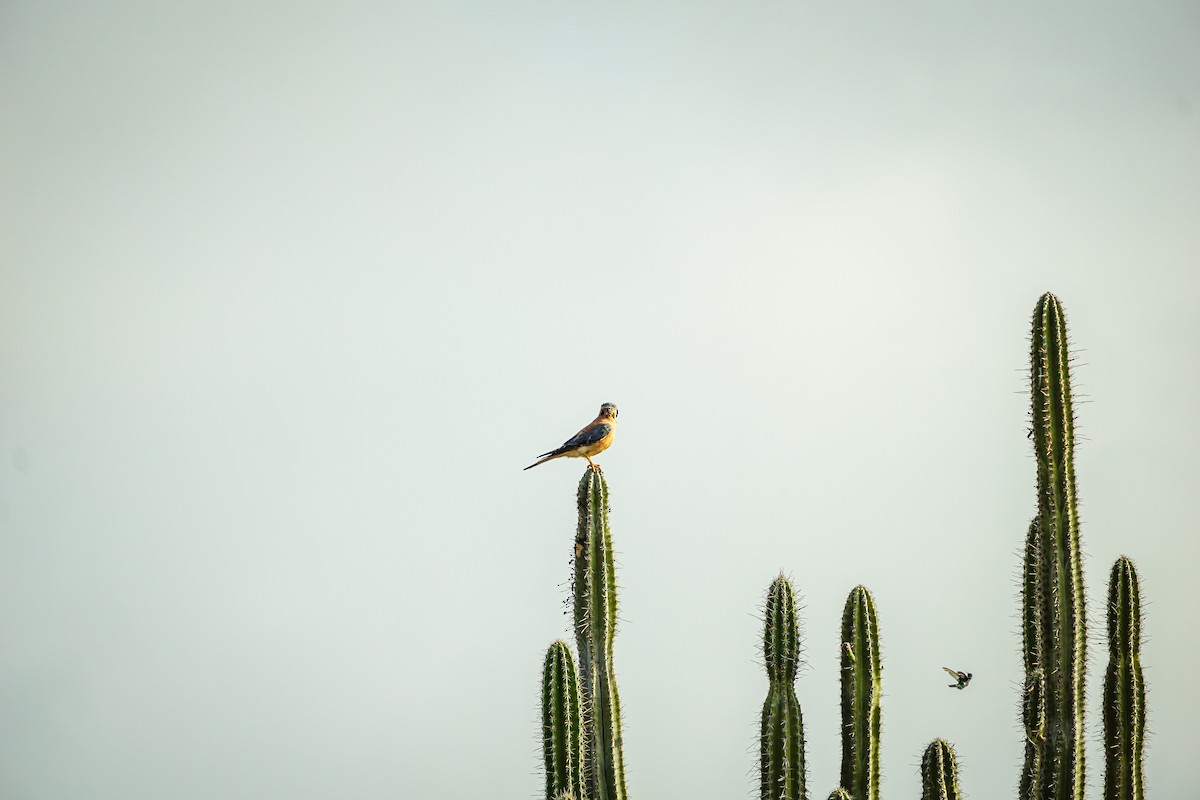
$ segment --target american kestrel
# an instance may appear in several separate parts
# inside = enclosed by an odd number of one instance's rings
[[[948,688],[956,688],[960,690],[966,688],[973,676],[972,673],[966,673],[952,669],[948,667],[943,667],[944,671],[950,674],[956,680],[956,684],[950,684]]]
[[[539,456],[539,460],[524,469],[526,470],[551,460],[562,457],[585,457],[592,467],[597,467],[591,458],[607,449],[612,444],[618,412],[616,406],[611,403],[606,403],[601,406],[598,417],[559,447]]]

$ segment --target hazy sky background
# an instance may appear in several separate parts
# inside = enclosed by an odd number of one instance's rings
[[[1025,433],[1028,317],[1043,290],[1063,299],[1079,356],[1079,473],[1092,635],[1090,679],[1091,787],[1098,796],[1105,577],[1121,552],[1137,559],[1147,607],[1144,659],[1150,690],[1149,792],[1162,799],[1200,792],[1196,630],[1200,241],[1200,8],[1195,4],[927,4],[688,3],[0,3],[0,795],[8,800],[538,797],[537,691],[543,649],[569,630],[564,612],[580,461],[520,470],[614,401],[622,410],[616,444],[604,457],[624,591],[617,655],[632,798],[751,798],[758,717],[768,683],[757,656],[762,592],[782,568],[803,595],[808,664],[796,685],[807,723],[811,793],[823,798],[838,779],[837,621],[848,590],[863,582],[877,598],[884,651],[883,770],[887,797],[917,797],[919,753],[935,735],[957,744],[964,787],[976,800],[1014,797],[1021,755],[1017,566],[1034,499],[1034,467]],[[943,664],[975,672],[967,692],[948,691]]]

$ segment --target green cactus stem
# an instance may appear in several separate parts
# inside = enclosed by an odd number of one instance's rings
[[[1044,779],[1042,753],[1045,740],[1046,722],[1046,681],[1041,669],[1027,675],[1022,703],[1022,711],[1023,723],[1026,731],[1025,750],[1025,761],[1021,774],[1018,797],[1022,800],[1042,800],[1046,795],[1043,784]]]
[[[589,800],[626,800],[627,795],[622,743],[622,719],[613,658],[613,646],[617,622],[617,592],[612,541],[608,515],[608,488],[602,472],[589,466],[580,481],[578,491],[578,525],[575,546],[575,566],[573,584],[574,620],[587,713],[585,721],[585,793]]]
[[[1109,661],[1104,688],[1103,711],[1105,754],[1104,800],[1140,800],[1144,797],[1143,770],[1144,733],[1146,716],[1145,687],[1140,660],[1141,628],[1141,604],[1137,573],[1131,560],[1122,555],[1114,564],[1110,574],[1108,601],[1108,620]]]
[[[542,705],[543,757],[546,785],[546,800],[554,800],[567,793],[577,798],[583,796],[584,744],[582,730],[582,707],[578,673],[570,650],[566,642],[556,641],[548,649],[545,656],[542,679]]]
[[[881,666],[877,617],[874,602],[868,590],[860,585],[850,592],[843,612],[841,638],[841,690],[842,750],[841,785],[857,800],[878,800],[880,775]]]
[[[925,749],[921,766],[922,788],[922,800],[960,800],[960,793],[958,785],[957,764],[955,752],[950,744],[941,739],[936,739]]]
[[[793,683],[796,678],[801,657],[800,627],[793,588],[789,580],[782,573],[771,584],[768,590],[765,609],[763,648],[766,667],[770,681]]]
[[[772,582],[767,595],[763,643],[764,657],[769,678],[768,694],[762,709],[760,744],[760,800],[805,800],[805,745],[801,709],[793,687],[801,657],[800,629],[793,588],[787,578],[781,575]]]
[[[1057,298],[1048,293],[1040,298],[1033,317],[1031,357],[1031,411],[1032,433],[1038,477],[1038,514],[1039,586],[1034,595],[1040,598],[1041,636],[1034,654],[1027,653],[1027,688],[1032,685],[1034,672],[1040,669],[1044,686],[1045,728],[1036,767],[1041,778],[1027,787],[1055,800],[1084,800],[1085,760],[1084,700],[1086,653],[1086,618],[1074,457],[1075,440],[1066,319]],[[1041,664],[1029,672],[1031,657]],[[1035,768],[1026,760],[1026,773]]]
[[[1024,800],[1040,800],[1043,796],[1042,750],[1046,733],[1045,678],[1041,653],[1041,643],[1045,635],[1044,627],[1042,585],[1041,529],[1036,517],[1031,523],[1027,534],[1022,573],[1022,630],[1025,676],[1024,693],[1021,700],[1022,720],[1025,731],[1025,759],[1020,780],[1018,796]]]
[[[849,792],[844,788],[839,787],[832,791],[827,800],[853,800],[853,799]]]

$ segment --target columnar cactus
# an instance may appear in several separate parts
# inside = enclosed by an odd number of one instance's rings
[[[772,582],[767,595],[763,644],[764,658],[769,679],[769,691],[762,710],[760,744],[760,800],[805,800],[805,745],[801,710],[794,689],[801,651],[800,630],[793,588],[787,578],[781,575]]]
[[[1108,602],[1109,663],[1106,676],[1103,699],[1105,756],[1104,800],[1140,800],[1144,797],[1142,762],[1146,713],[1145,688],[1140,661],[1141,625],[1141,607],[1137,573],[1131,560],[1123,556],[1114,563],[1110,576]]]
[[[622,745],[621,711],[613,661],[613,647],[617,618],[617,593],[612,541],[608,517],[608,487],[599,469],[589,467],[581,479],[577,493],[578,513],[573,591],[574,620],[583,686],[586,699],[585,740],[585,793],[589,800],[623,800],[627,797]]]
[[[578,674],[574,660],[567,644],[557,640],[548,649],[545,656],[542,680],[542,706],[543,756],[546,782],[545,791],[546,800],[553,800],[567,793],[579,799],[583,797],[584,744],[582,730],[582,706]]]
[[[935,739],[927,748],[924,753],[921,766],[922,788],[922,800],[960,800],[960,793],[958,783],[956,755],[951,745],[941,739]]]
[[[1025,674],[1024,693],[1021,700],[1022,720],[1025,730],[1025,760],[1019,786],[1019,797],[1025,800],[1041,800],[1043,796],[1042,752],[1046,730],[1046,690],[1040,644],[1045,636],[1043,613],[1041,529],[1036,517],[1030,525],[1026,540],[1022,574],[1022,631]]]
[[[881,666],[877,617],[873,600],[868,590],[860,585],[850,592],[843,612],[841,638],[841,689],[842,751],[841,784],[855,800],[879,800]]]
[[[839,787],[832,791],[827,800],[854,800],[846,789]]]
[[[1038,556],[1036,591],[1025,593],[1027,603],[1032,596],[1041,604],[1036,646],[1026,639],[1026,691],[1032,695],[1044,690],[1045,719],[1044,734],[1032,762],[1028,751],[1022,783],[1022,798],[1046,797],[1055,800],[1083,800],[1085,782],[1084,698],[1086,651],[1086,621],[1074,460],[1074,425],[1066,321],[1062,306],[1049,292],[1040,298],[1033,317],[1031,359],[1031,423],[1038,478],[1038,517],[1035,524]],[[1027,624],[1031,613],[1024,614]]]

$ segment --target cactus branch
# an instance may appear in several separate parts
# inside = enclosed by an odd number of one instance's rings
[[[1108,602],[1109,661],[1104,688],[1103,709],[1105,757],[1104,800],[1140,800],[1144,797],[1143,774],[1144,731],[1146,718],[1145,687],[1140,660],[1141,628],[1141,604],[1137,573],[1131,560],[1123,556],[1114,563],[1110,576]]]
[[[546,800],[553,800],[565,792],[581,798],[584,791],[583,778],[584,748],[582,732],[582,707],[578,675],[573,657],[566,642],[556,641],[547,650],[544,662],[542,681],[543,758],[546,784]]]

